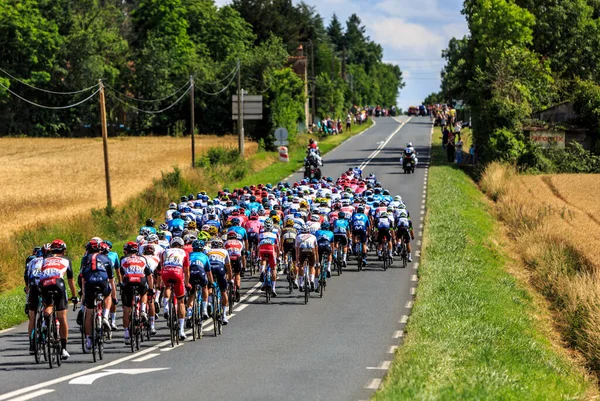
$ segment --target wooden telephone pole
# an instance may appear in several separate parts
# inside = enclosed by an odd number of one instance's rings
[[[195,168],[195,126],[194,103],[194,81],[193,76],[190,76],[190,86],[191,84],[190,93],[190,118],[191,140],[191,148],[192,164],[192,168]]]
[[[244,125],[243,104],[243,100],[244,92],[241,86],[241,66],[239,66],[238,69],[237,83],[238,95],[238,120],[239,152],[241,157],[244,158]]]
[[[109,167],[108,144],[107,120],[106,116],[105,95],[104,86],[102,80],[99,80],[100,98],[100,118],[103,143],[104,160],[105,176],[106,186],[107,206],[106,210],[109,215],[112,213],[112,201],[111,188]]]

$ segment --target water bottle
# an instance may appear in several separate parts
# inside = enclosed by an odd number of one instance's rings
[[[61,331],[60,330],[60,323],[58,319],[55,320],[56,328],[57,332]]]

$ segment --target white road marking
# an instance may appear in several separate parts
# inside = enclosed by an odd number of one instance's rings
[[[418,250],[415,252],[417,257],[420,257],[421,253],[421,252],[422,251]]]
[[[364,388],[368,389],[377,390],[381,384],[382,380],[380,379],[375,378],[371,380]]]
[[[411,277],[411,281],[415,282],[418,281],[418,278],[416,274],[413,274]]]
[[[13,328],[9,328],[2,330],[0,330],[0,335],[7,333],[13,330],[15,330],[14,326]]]
[[[414,287],[412,287],[410,291],[411,293],[411,295],[415,295],[416,291],[416,288]]]
[[[102,372],[97,373],[83,376],[76,378],[70,381],[69,384],[87,385],[91,385],[94,381],[100,378],[111,375],[120,374],[135,375],[148,373],[153,372],[167,370],[171,368],[141,368],[139,369],[113,369],[105,370]]]
[[[383,361],[376,367],[368,367],[365,369],[372,370],[388,370],[390,367],[392,362],[390,361]]]
[[[173,346],[171,346],[163,348],[160,349],[161,352],[168,352],[172,350],[181,346],[183,346],[183,342],[180,342],[180,343]]]
[[[425,213],[424,209],[423,211],[422,209],[420,212],[420,215],[424,215]]]
[[[398,330],[394,332],[393,338],[395,339],[402,338],[403,336],[403,332],[402,330]]]
[[[242,304],[238,306],[234,309],[235,312],[239,312],[243,310],[249,306],[249,304],[245,303],[243,304]]]
[[[414,271],[415,270],[418,270],[419,263],[417,262],[415,262],[413,266]]]
[[[418,233],[419,237],[421,237],[423,236],[423,231],[419,231],[419,235]]]
[[[425,210],[425,206],[424,203],[425,203],[423,200],[423,204],[421,206],[421,210]]]
[[[155,357],[161,354],[158,353],[151,353],[149,354],[137,359],[135,359],[131,362],[143,362]]]
[[[54,392],[56,390],[50,389],[43,389],[22,396],[11,399],[10,401],[24,401],[32,399],[36,397]]]
[[[421,240],[418,240],[417,242],[417,246],[419,246],[420,247],[422,243]]]
[[[387,144],[396,134],[398,132],[413,118],[411,117],[405,122],[401,123],[401,125],[380,145],[378,147],[375,151],[373,151],[366,161],[362,163],[359,167],[362,170],[376,157]]]
[[[414,303],[413,301],[409,301],[405,304],[405,308],[407,309],[411,309],[413,307]]]
[[[403,315],[399,321],[399,323],[404,324],[406,324],[408,320],[408,316],[407,315]]]
[[[419,227],[419,229],[423,229],[424,225],[422,224],[420,224]]]
[[[387,353],[394,354],[392,353],[396,353],[395,352],[398,347],[397,345],[391,345],[393,346],[389,346]]]

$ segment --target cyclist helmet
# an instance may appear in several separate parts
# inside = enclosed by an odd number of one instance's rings
[[[388,213],[385,211],[381,213],[380,217],[382,218],[386,218],[388,217]]]
[[[39,246],[37,246],[33,248],[32,255],[36,255],[34,256],[39,257],[43,256],[43,248]]]
[[[219,249],[223,247],[223,241],[220,237],[216,237],[211,240],[211,248],[214,249]]]
[[[399,218],[406,218],[408,217],[407,212],[403,210],[403,212],[402,210],[399,214]]]
[[[381,188],[377,187],[374,188],[374,193],[376,194],[380,194],[381,192]]]
[[[253,211],[252,211],[249,217],[250,220],[258,220],[258,214],[255,210]]]
[[[126,243],[125,243],[123,247],[124,253],[127,254],[137,253],[138,251],[138,245],[136,242],[130,241]]]
[[[365,211],[365,207],[363,205],[359,205],[361,206],[358,206],[357,211],[357,213],[364,213]]]
[[[171,241],[170,246],[173,247],[182,247],[185,245],[183,239],[179,237],[174,237]]]
[[[263,225],[265,230],[265,231],[269,231],[273,229],[273,223],[272,219],[269,218],[265,220]]]
[[[406,206],[404,202],[402,201],[401,200],[398,206],[399,209],[406,209]]]
[[[394,210],[393,206],[389,206],[388,204],[387,211],[388,212],[393,212]]]
[[[215,236],[218,235],[218,228],[215,226],[210,226],[208,230],[208,231],[211,236]]]
[[[145,255],[154,255],[155,253],[155,248],[153,244],[146,244],[144,248],[143,253]]]
[[[188,200],[186,196],[181,196],[180,200],[182,201],[180,202],[187,202]]]
[[[240,219],[238,218],[235,218],[231,219],[231,224],[234,226],[239,226],[240,224]]]
[[[188,197],[188,201],[191,201],[195,199],[195,198],[193,194],[189,194]]]
[[[395,196],[395,201],[401,202],[402,200],[402,199],[400,195]]]
[[[196,229],[197,227],[197,226],[196,222],[192,220],[188,224],[188,228],[191,229]]]
[[[168,230],[168,225],[165,223],[161,223],[163,224],[160,224],[158,228],[163,231]]]
[[[338,219],[344,219],[346,217],[344,212],[339,212],[338,215]]]
[[[200,240],[194,240],[192,244],[193,251],[198,252],[202,252],[204,249],[205,245],[204,241]]]
[[[175,211],[172,215],[173,219],[179,219],[181,217],[181,213],[179,211]]]
[[[414,147],[413,146],[412,142],[408,142],[406,146],[408,148]]]
[[[301,229],[301,233],[310,233],[310,226],[309,226],[305,224],[303,225],[302,225]]]
[[[288,227],[293,227],[294,225],[294,221],[291,219],[287,219],[285,223],[285,226]]]
[[[387,196],[391,195],[390,194],[390,192],[386,189],[385,188],[382,192],[382,195]]]
[[[160,240],[166,239],[165,238],[165,232],[161,230],[159,230],[158,232],[157,230],[157,235]]]
[[[147,227],[141,227],[139,235],[140,235],[145,237],[151,234],[153,232]]]
[[[146,226],[153,227],[154,227],[155,223],[155,221],[151,218],[150,218],[146,220]]]
[[[229,231],[227,234],[227,239],[237,239],[237,235],[235,231]]]
[[[321,224],[321,229],[324,230],[328,230],[330,229],[330,225],[329,222],[325,221]]]
[[[272,218],[272,219],[274,223],[274,224],[278,224],[279,225],[281,221],[280,217],[278,215],[274,215]]]
[[[65,251],[66,251],[67,247],[64,241],[63,241],[59,239],[55,239],[50,245],[50,249],[51,253],[61,253]]]
[[[100,251],[100,247],[101,241],[99,241],[93,238],[87,243],[85,248],[88,253],[95,253]],[[56,239],[52,244],[51,246],[53,253],[55,250],[53,246]]]
[[[173,202],[172,201],[169,205],[169,209],[175,210],[176,208],[177,210],[177,204]]]
[[[374,173],[370,173],[368,177],[369,178],[375,178],[375,177]]]
[[[44,255],[49,255],[51,252],[51,243],[45,243],[42,248],[42,251]]]
[[[320,218],[318,214],[312,214],[310,220],[313,222],[320,222]]]
[[[159,238],[157,234],[152,234],[148,236],[147,239],[148,242],[156,242],[160,239]]]
[[[191,207],[188,206],[183,209],[184,213],[191,213],[192,211]]]

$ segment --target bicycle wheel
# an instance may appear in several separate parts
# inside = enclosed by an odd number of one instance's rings
[[[306,268],[305,266],[304,283],[304,302],[305,306],[308,302],[308,301],[310,294],[310,282],[308,274],[306,272]]]
[[[214,336],[216,337],[218,334],[218,313],[218,303],[217,296],[214,292],[214,288],[213,290],[212,303],[212,316],[213,322]]]
[[[62,352],[62,348],[60,340],[60,334],[57,326],[55,322],[53,327],[54,333],[55,343],[54,348],[56,360],[56,366],[59,367],[61,366],[62,362],[61,356]],[[56,316],[57,315],[53,314],[53,321],[56,322]]]
[[[42,334],[41,329],[42,326],[41,321],[42,317],[42,313],[39,309],[36,313],[35,323],[33,335],[31,337],[30,341],[34,342],[33,343],[34,355],[36,364],[41,363],[43,352],[44,354],[44,347]]]
[[[91,334],[93,362],[97,362],[97,354],[98,330],[98,326],[97,305],[93,310],[93,325]]]
[[[234,286],[230,285],[228,289],[228,299],[229,307],[228,314],[231,315],[235,304],[235,295]]]
[[[171,291],[171,295],[168,302],[169,306],[169,320],[170,334],[171,346],[174,347],[178,343],[176,314],[175,310],[174,297],[173,291]]]
[[[104,347],[104,343],[107,336],[108,336],[108,332],[107,334],[104,329],[104,325],[101,317],[98,317],[98,325],[96,339],[98,350],[98,356],[100,360],[103,360]]]
[[[271,282],[270,277],[268,277],[266,278],[265,289],[266,303],[269,304],[271,299]],[[269,272],[268,274],[270,274]]]
[[[357,264],[358,268],[357,268],[359,272],[362,270],[363,262],[363,258],[362,245],[359,245],[360,247],[359,251],[357,253],[358,257]]]
[[[199,318],[198,313],[198,304],[197,306],[198,299],[197,292],[196,295],[193,300],[192,305],[192,338],[195,342],[197,338],[199,333],[198,334],[199,325],[198,327],[199,321],[198,323]],[[198,289],[195,290],[198,292]],[[201,332],[201,327],[200,330]]]
[[[321,271],[319,275],[320,278],[319,283],[319,297],[322,298],[323,296],[324,290],[325,284],[324,286],[325,280],[325,276],[323,273],[323,267],[321,267]]]
[[[222,333],[222,322],[223,314],[222,299],[219,292],[219,294],[217,302],[217,322],[218,334],[221,335]]]
[[[136,329],[135,326],[135,312],[136,306],[134,301],[134,304],[131,309],[130,312],[129,334],[130,338],[130,343],[131,353],[135,352],[135,337],[134,339],[135,334],[134,334]]]
[[[54,331],[53,327],[55,323],[54,322],[53,315],[50,315],[49,321],[47,323],[47,345],[48,361],[50,369],[53,369],[54,365],[54,360],[55,346],[54,344],[55,340],[54,335]]]

